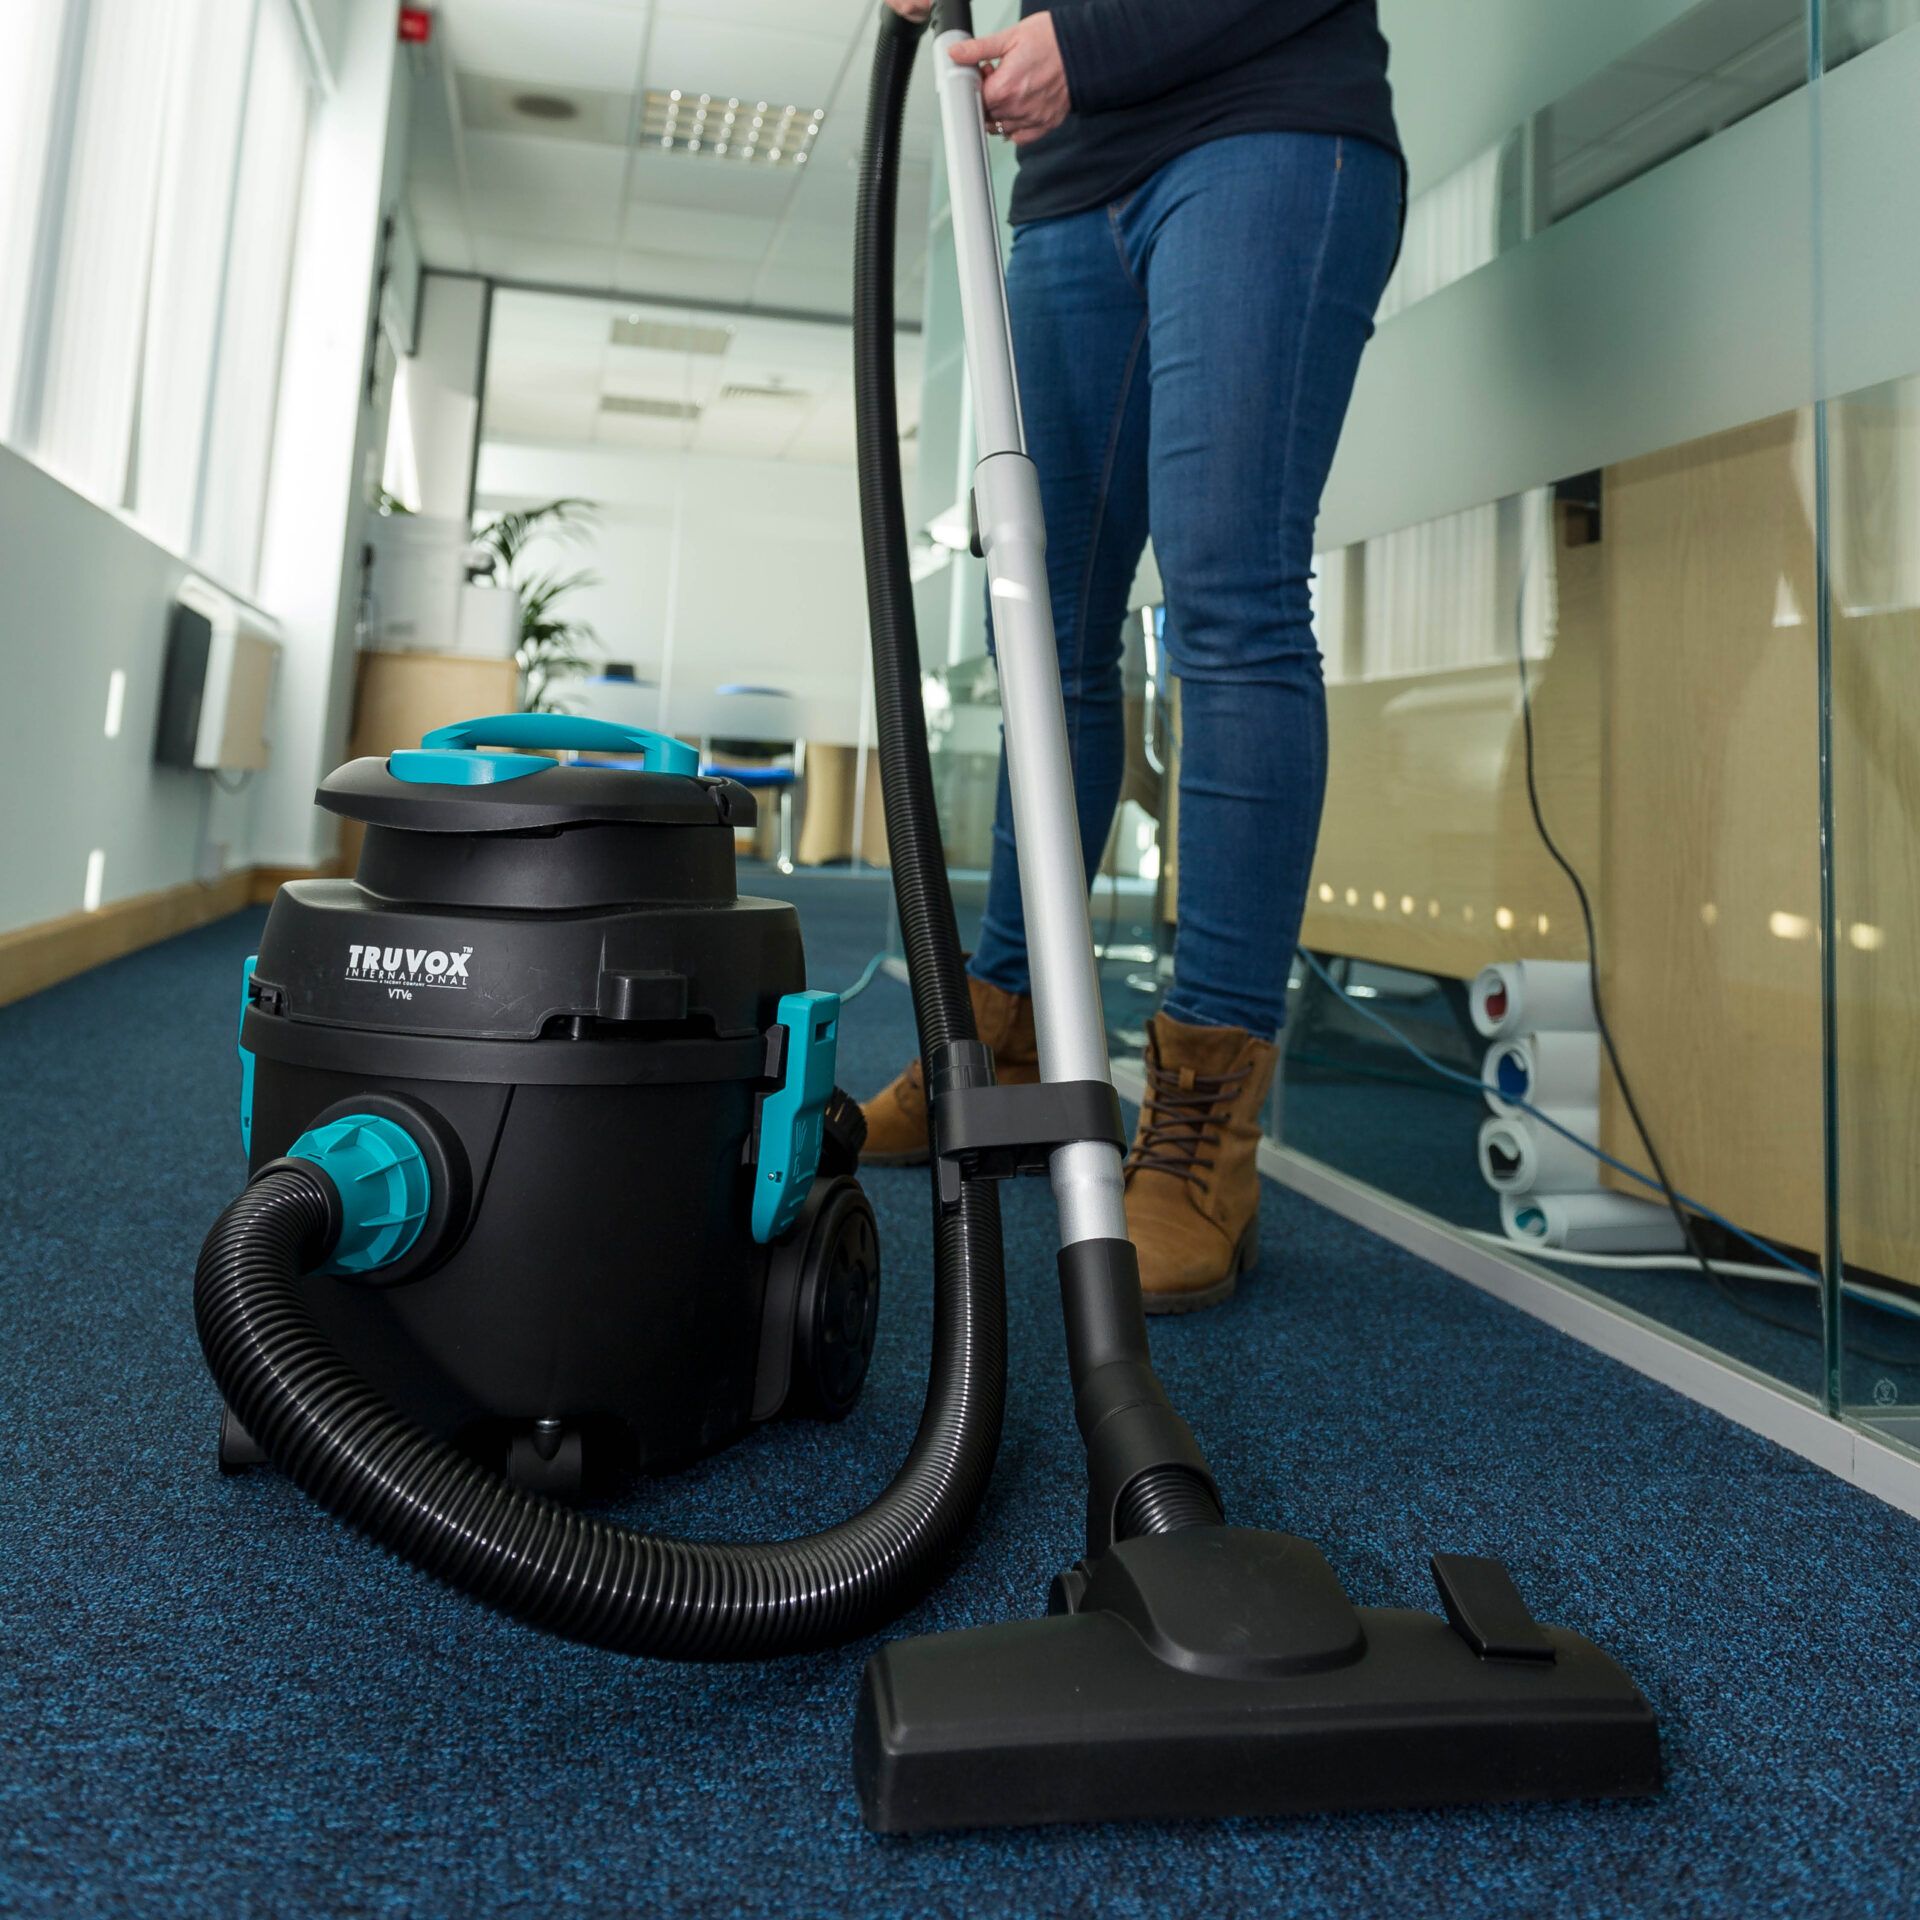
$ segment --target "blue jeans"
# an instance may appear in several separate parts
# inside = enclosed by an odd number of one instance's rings
[[[1267,1038],[1280,1028],[1325,787],[1326,703],[1308,596],[1315,522],[1361,354],[1398,241],[1401,181],[1395,156],[1368,141],[1297,132],[1225,137],[1177,157],[1121,202],[1019,227],[1007,273],[1028,448],[1038,467],[1049,538],[1049,575],[1085,859],[1091,878],[1105,846],[1124,773],[1123,634],[1128,595],[1149,531],[1165,587],[1167,655],[1181,683],[1177,935],[1168,1013],[1184,1022],[1242,1027]],[[1003,750],[988,901],[971,972],[1011,992],[1029,990],[1024,921]]]

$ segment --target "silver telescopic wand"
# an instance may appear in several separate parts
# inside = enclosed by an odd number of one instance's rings
[[[1037,472],[1026,452],[978,70],[952,61],[949,50],[969,36],[953,28],[947,8],[934,52],[978,459],[971,492],[978,551],[985,556],[1043,1082],[1109,1081],[1110,1074],[1046,567],[1046,537]],[[1111,1143],[1091,1141],[1060,1146],[1048,1161],[1063,1248],[1084,1240],[1125,1240],[1121,1155]]]

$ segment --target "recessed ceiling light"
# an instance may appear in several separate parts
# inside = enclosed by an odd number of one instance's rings
[[[726,353],[733,336],[733,329],[727,326],[663,320],[649,317],[636,311],[612,317],[609,329],[610,344],[619,347],[642,348],[661,352],[715,356]]]
[[[515,94],[511,103],[515,111],[529,118],[549,122],[562,122],[576,119],[579,109],[575,102],[558,94],[535,92]]]
[[[641,396],[603,394],[599,401],[599,410],[604,413],[677,421],[697,420],[702,412],[698,403]]]
[[[657,149],[760,166],[803,165],[826,120],[826,108],[805,109],[795,105],[771,106],[763,100],[752,105],[750,119],[743,129],[739,123],[750,109],[737,95],[721,100],[710,94],[690,95],[679,89],[648,89],[643,97],[641,145]]]

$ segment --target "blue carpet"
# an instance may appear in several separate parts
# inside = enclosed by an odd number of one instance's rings
[[[232,1009],[256,913],[184,937],[0,1012],[0,1102],[8,1150],[0,1417],[0,1911],[47,1916],[754,1914],[1894,1914],[1920,1905],[1920,1760],[1910,1724],[1920,1677],[1920,1528],[1890,1509],[1279,1189],[1266,1194],[1264,1264],[1229,1308],[1154,1327],[1156,1358],[1215,1461],[1232,1514],[1317,1538],[1359,1600],[1429,1606],[1424,1557],[1434,1547],[1502,1554],[1541,1617],[1590,1632],[1635,1673],[1662,1717],[1671,1783],[1656,1802],[876,1841],[860,1828],[847,1769],[850,1710],[865,1646],[774,1664],[713,1669],[644,1664],[542,1639],[430,1584],[329,1521],[271,1473],[221,1481],[212,1464],[214,1405],[190,1328],[189,1273],[202,1231],[240,1179]],[[888,1290],[869,1394],[841,1428],[782,1427],[637,1494],[623,1511],[670,1531],[777,1535],[829,1522],[878,1489],[906,1444],[920,1401],[928,1323],[924,1174],[870,1175],[888,1251]],[[1033,1613],[1078,1536],[1081,1478],[1061,1365],[1048,1194],[1028,1182],[1007,1196],[1014,1409],[992,1499],[953,1578],[902,1626],[922,1630]],[[885,912],[860,880],[799,880],[817,983],[851,981]],[[911,1047],[905,990],[883,976],[845,1017],[845,1079],[864,1090]]]

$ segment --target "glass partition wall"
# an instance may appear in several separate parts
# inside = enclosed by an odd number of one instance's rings
[[[1920,680],[1920,345],[1920,247],[1905,183],[1920,177],[1920,0],[1672,0],[1463,9],[1381,0],[1412,183],[1406,241],[1363,371],[1320,522],[1314,606],[1329,700],[1331,778],[1267,1129],[1276,1144],[1897,1440],[1920,1443],[1920,970]],[[963,920],[982,892],[998,738],[978,568],[962,548],[969,433],[950,252],[936,183],[916,501],[929,709]],[[1160,674],[1161,591],[1149,556],[1131,615],[1129,793],[1093,895],[1115,1057],[1137,1053],[1178,937],[1178,685]],[[1462,62],[1496,81],[1461,89]]]
[[[1920,1051],[1920,742],[1913,737],[1920,708],[1920,256],[1907,187],[1920,167],[1920,140],[1912,110],[1920,75],[1920,0],[1827,0],[1815,22],[1824,77],[1814,127],[1819,257],[1814,306],[1821,393],[1815,444],[1823,542],[1822,719],[1829,751],[1824,820],[1830,840],[1826,1001],[1827,1124],[1830,1153],[1830,1260],[1846,1281],[1830,1302],[1829,1398],[1890,1438],[1920,1446],[1920,1331],[1909,1318],[1920,1281],[1920,1140]]]

